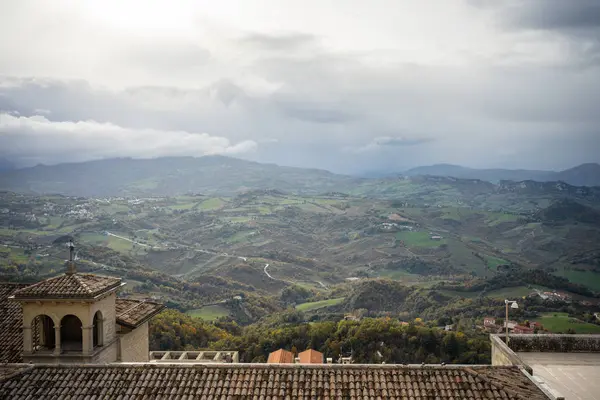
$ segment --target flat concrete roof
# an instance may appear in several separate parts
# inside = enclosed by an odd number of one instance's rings
[[[564,353],[542,352],[517,352],[518,357],[529,366],[533,369],[533,375],[539,377],[549,386],[558,392],[568,400],[600,400],[600,353]]]

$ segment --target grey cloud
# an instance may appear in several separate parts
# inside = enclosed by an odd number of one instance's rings
[[[379,146],[412,146],[421,144],[433,141],[433,138],[416,138],[392,137],[378,137],[374,139],[373,143]]]
[[[600,3],[596,0],[513,0],[504,2],[491,0],[467,0],[470,4],[482,10],[491,11],[498,27],[507,32],[518,35],[512,39],[517,44],[531,40],[527,35],[533,33],[540,35],[537,40],[547,46],[554,45],[556,50],[560,52],[563,58],[562,67],[569,69],[581,69],[592,68],[600,66]]]
[[[207,64],[210,59],[211,55],[210,51],[196,44],[188,43],[152,41],[148,42],[137,43],[128,47],[123,57],[144,68],[154,68],[163,71],[171,72],[175,69],[190,68],[196,68]]]
[[[316,102],[315,103],[301,102],[284,102],[279,103],[285,115],[298,120],[324,124],[329,124],[346,123],[355,120],[357,116],[345,110],[341,107],[337,107],[329,105],[323,105]]]
[[[545,30],[565,30],[596,29],[600,28],[600,3],[596,0],[520,0],[503,10],[503,16],[506,24],[514,27]]]
[[[413,138],[397,136],[380,136],[382,137],[377,137],[367,144],[363,146],[355,147],[346,147],[345,151],[358,154],[369,152],[380,152],[383,150],[391,148],[399,148],[416,146],[432,142],[436,139],[425,137],[411,137]]]
[[[256,151],[257,143],[249,140],[233,143],[229,139],[202,133],[179,131],[164,131],[153,129],[134,129],[126,128],[110,123],[100,123],[93,121],[52,121],[42,116],[17,116],[0,113],[0,156],[20,161],[21,166],[28,162],[47,163],[121,157],[147,158],[163,156],[197,156],[215,154],[238,155]]]
[[[314,35],[302,33],[287,33],[273,34],[251,33],[239,39],[240,44],[245,45],[249,45],[263,50],[278,51],[288,51],[309,46],[313,46],[317,43],[317,39]]]

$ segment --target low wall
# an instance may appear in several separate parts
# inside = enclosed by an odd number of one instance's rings
[[[520,366],[526,370],[530,375],[533,374],[532,368],[525,364],[525,362],[520,359],[516,353],[507,346],[502,337],[495,335],[490,335],[491,344],[492,360],[492,366]],[[512,336],[510,342],[512,343]]]
[[[528,335],[522,334],[511,334],[510,339],[509,346],[512,351],[517,352],[587,352],[600,353],[600,335],[579,335],[557,334]],[[497,335],[498,339],[503,342],[504,340],[504,335]]]

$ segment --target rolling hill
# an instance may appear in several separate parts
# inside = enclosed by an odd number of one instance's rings
[[[55,193],[74,196],[99,197],[120,196],[155,196],[174,195],[190,193],[218,193],[224,195],[230,195],[250,189],[270,189],[287,190],[302,193],[321,193],[359,181],[358,179],[334,174],[324,170],[283,167],[272,164],[263,164],[221,156],[207,156],[199,158],[187,157],[171,157],[151,159],[111,159],[47,166],[43,165],[1,173],[0,178],[0,189],[29,193]]]
[[[502,181],[513,181],[517,182],[530,180],[542,182],[557,181],[561,181],[574,186],[600,186],[600,164],[588,163],[573,168],[558,172],[550,171],[530,170],[516,169],[518,170],[504,169],[476,169],[448,164],[440,164],[429,166],[418,167],[409,170],[404,173],[405,176],[421,176],[425,175],[440,176],[446,176],[465,179],[477,179],[496,183]]]

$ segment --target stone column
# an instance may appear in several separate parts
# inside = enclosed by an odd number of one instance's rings
[[[54,355],[58,357],[61,353],[61,326],[59,325],[55,327],[55,344]]]
[[[31,326],[24,326],[22,327],[23,333],[23,352],[26,354],[30,353],[29,354],[33,352],[32,343],[32,330]]]
[[[89,326],[82,326],[82,352],[84,355],[88,355],[92,353],[93,351],[93,325]]]

